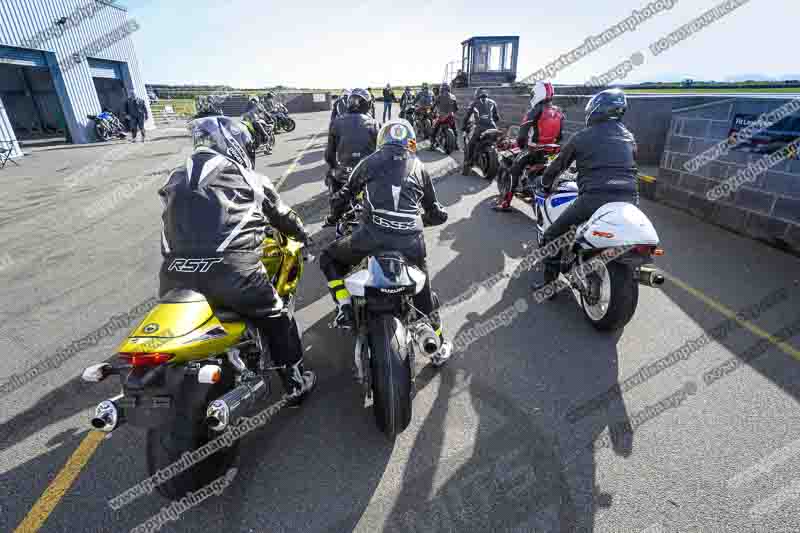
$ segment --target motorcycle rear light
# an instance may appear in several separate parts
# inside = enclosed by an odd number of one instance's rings
[[[134,367],[142,367],[157,366],[167,362],[174,357],[172,354],[164,353],[120,353],[120,357],[128,362]]]
[[[663,256],[664,254],[664,250],[659,248],[656,248],[653,253],[654,256]]]
[[[606,238],[613,238],[614,234],[609,232],[593,231],[592,233],[594,237],[595,236]]]
[[[633,252],[643,256],[662,255],[663,253],[661,254],[655,253],[659,251],[655,246],[647,245],[638,245],[633,248]]]

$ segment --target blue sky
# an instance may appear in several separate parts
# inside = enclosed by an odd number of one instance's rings
[[[520,35],[519,78],[525,77],[630,15],[634,9],[643,9],[651,0],[560,0],[556,2],[494,2],[487,0],[407,0],[401,3],[373,0],[361,2],[306,0],[280,2],[257,0],[121,0],[142,28],[133,36],[147,83],[218,83],[241,87],[259,87],[279,84],[298,87],[332,88],[441,81],[446,63],[461,58],[460,41],[475,35]],[[751,73],[771,76],[800,75],[797,40],[800,3],[796,0],[753,0],[656,57],[647,50],[650,44],[718,4],[720,0],[677,0],[674,6],[561,71],[553,80],[557,83],[580,83],[607,71],[639,50],[645,55],[645,62],[629,74],[625,82],[687,77],[723,80],[726,76]]]

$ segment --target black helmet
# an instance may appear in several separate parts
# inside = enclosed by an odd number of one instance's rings
[[[475,97],[476,99],[480,98],[484,98],[488,97],[488,92],[483,88],[477,88],[475,92]]]
[[[446,92],[450,90],[450,84],[446,82],[445,82],[441,84],[440,90],[442,91],[446,91]]]
[[[258,99],[256,97],[252,97],[249,99],[249,103],[252,104],[256,104],[258,103]]]
[[[624,93],[621,89],[616,88],[600,92],[590,99],[585,108],[587,126],[601,122],[612,120],[620,120],[626,112],[628,106],[626,97]]]
[[[267,92],[265,96],[267,97],[265,98],[273,98],[274,96],[275,95],[271,92]]]
[[[352,90],[348,98],[348,109],[352,112],[366,113],[368,109],[370,100],[371,100],[370,95],[366,90],[358,88]]]
[[[254,150],[254,140],[247,125],[239,119],[229,117],[220,116],[195,119],[190,124],[193,141],[194,150],[205,148],[210,149],[247,168],[252,170],[252,163],[250,157]]]

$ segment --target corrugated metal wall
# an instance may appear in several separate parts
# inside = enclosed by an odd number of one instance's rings
[[[98,1],[106,6],[91,17],[33,48],[48,52],[48,61],[55,86],[61,100],[68,125],[74,142],[83,143],[92,140],[90,123],[86,115],[100,112],[100,104],[87,60],[75,64],[70,55],[82,50],[104,35],[124,26],[130,19],[126,10]],[[0,45],[23,47],[24,41],[33,37],[40,31],[56,26],[55,21],[69,16],[78,8],[92,4],[93,0],[0,0]],[[131,37],[127,36],[99,52],[90,54],[90,57],[125,63],[130,77],[125,84],[129,91],[142,98],[147,102],[146,91]],[[0,107],[0,138],[6,138],[10,126]],[[70,68],[63,70],[58,66],[59,61],[69,64]],[[152,112],[146,128],[154,128]]]

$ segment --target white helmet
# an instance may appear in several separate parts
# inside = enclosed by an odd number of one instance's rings
[[[552,82],[538,81],[533,88],[532,95],[530,102],[530,107],[532,108],[543,101],[552,99],[554,95],[554,91]]]

